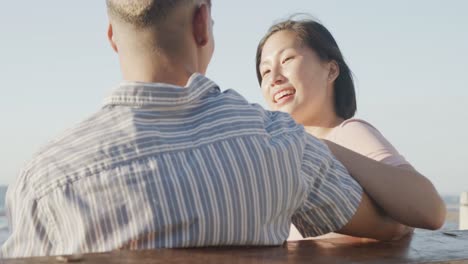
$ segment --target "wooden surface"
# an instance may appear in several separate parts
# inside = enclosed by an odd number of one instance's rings
[[[255,247],[186,249],[164,249],[145,251],[118,251],[100,254],[85,255],[78,263],[124,263],[128,264],[163,263],[201,263],[205,264],[214,263],[338,263],[429,263],[468,263],[468,230],[466,231],[454,231],[447,234],[440,232],[432,232],[416,233],[411,237],[395,242],[378,242],[362,239],[346,238],[315,240],[307,240],[288,243],[281,247]],[[4,260],[0,262],[7,264],[39,263],[61,263],[56,257],[42,258],[11,260]]]

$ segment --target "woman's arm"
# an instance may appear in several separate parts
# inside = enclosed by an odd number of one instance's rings
[[[336,231],[338,233],[351,236],[371,238],[383,241],[397,240],[407,235],[412,233],[413,229],[402,224],[392,219],[379,209],[366,193],[364,192],[359,206],[351,220],[342,228]]]
[[[439,195],[430,181],[422,175],[416,171],[403,168],[393,167],[368,158],[338,145],[330,141],[324,140],[332,152],[336,157],[348,170],[351,175],[357,180],[367,193],[385,212],[388,216],[405,225],[414,227],[434,230],[439,228],[444,224],[446,211],[445,205]]]

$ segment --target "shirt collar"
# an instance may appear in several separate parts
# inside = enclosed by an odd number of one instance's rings
[[[219,92],[219,87],[212,81],[206,77],[195,72],[189,79],[185,87],[162,83],[150,83],[138,82],[122,81],[119,85],[104,102],[105,106],[120,105],[134,107],[142,107],[147,106],[155,108],[175,108],[185,105],[189,105],[197,101],[209,92]]]

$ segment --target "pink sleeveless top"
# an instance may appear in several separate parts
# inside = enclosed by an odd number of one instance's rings
[[[377,129],[366,121],[358,119],[348,119],[332,130],[328,135],[326,139],[374,160],[379,161],[392,166],[409,165],[409,164],[405,159]]]

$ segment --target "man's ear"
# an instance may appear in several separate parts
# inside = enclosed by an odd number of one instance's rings
[[[210,28],[211,19],[210,16],[210,11],[208,6],[206,3],[202,3],[198,8],[197,6],[193,20],[193,33],[195,41],[199,46],[206,46],[209,40]]]
[[[340,73],[340,69],[338,64],[335,60],[331,60],[329,63],[329,66],[328,81],[331,83],[335,81],[338,77]]]
[[[114,37],[113,27],[111,23],[109,23],[108,28],[107,36],[110,44],[113,49],[116,53],[118,53],[118,49],[117,45],[115,41],[115,35]]]

